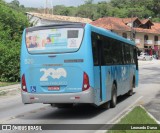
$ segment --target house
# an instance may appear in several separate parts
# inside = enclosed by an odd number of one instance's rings
[[[155,23],[150,20],[151,19],[146,19],[142,20],[137,17],[131,18],[123,18],[109,17],[105,17],[103,18],[99,18],[99,19],[92,22],[90,23],[93,25],[104,28],[111,31],[116,33],[119,35],[131,40],[134,40],[136,44],[136,45],[139,49],[140,53],[141,51],[146,52],[151,55],[154,55],[160,58],[160,23]]]
[[[93,21],[87,18],[76,17],[66,16],[56,15],[46,14],[36,13],[30,12],[26,12],[27,17],[30,22],[31,23],[35,26],[37,26],[47,24],[57,24],[69,22],[69,23],[76,22],[89,23]]]

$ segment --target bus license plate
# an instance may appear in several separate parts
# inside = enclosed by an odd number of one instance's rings
[[[49,85],[48,90],[53,91],[51,90],[56,91],[60,90],[60,87],[58,86],[50,86]]]

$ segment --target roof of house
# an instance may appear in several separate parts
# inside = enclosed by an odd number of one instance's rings
[[[110,30],[123,30],[130,31],[130,27],[126,25],[125,24],[122,19],[114,17],[107,17],[103,18],[99,18],[98,20],[94,21],[91,22],[91,24],[96,26],[104,28]]]
[[[152,21],[148,19],[142,20],[141,20],[138,18],[137,17],[133,18],[123,18],[109,17],[106,17],[102,18],[97,19],[99,20],[93,21],[91,23],[91,24],[96,26],[104,28],[109,30],[124,31],[131,31],[131,25],[128,25],[137,20],[139,20],[141,24],[145,24],[150,23],[151,25],[151,29],[146,29],[138,27],[139,28],[133,28],[133,30],[137,31],[135,32],[149,33],[156,34],[160,34],[160,23],[156,23],[150,22]]]
[[[26,12],[27,14],[35,16],[39,18],[44,19],[58,21],[73,22],[77,22],[88,23],[92,22],[92,20],[88,18],[75,17],[67,16],[56,15],[46,14],[36,13],[30,12]]]
[[[125,23],[130,23],[138,19],[138,17],[134,17],[132,18],[124,18],[121,20]]]

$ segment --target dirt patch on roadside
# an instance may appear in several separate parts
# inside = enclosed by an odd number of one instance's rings
[[[0,91],[0,98],[4,98],[13,96],[18,95],[20,95],[21,91],[20,92],[20,88],[12,90],[4,90]]]

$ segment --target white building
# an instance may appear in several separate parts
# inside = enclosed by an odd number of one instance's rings
[[[36,13],[30,12],[26,12],[28,20],[29,20],[29,22],[35,26],[38,26],[48,24],[56,24],[70,22],[70,23],[72,22],[76,22],[89,23],[93,21],[87,18],[76,17],[66,16],[57,15],[45,14]]]

